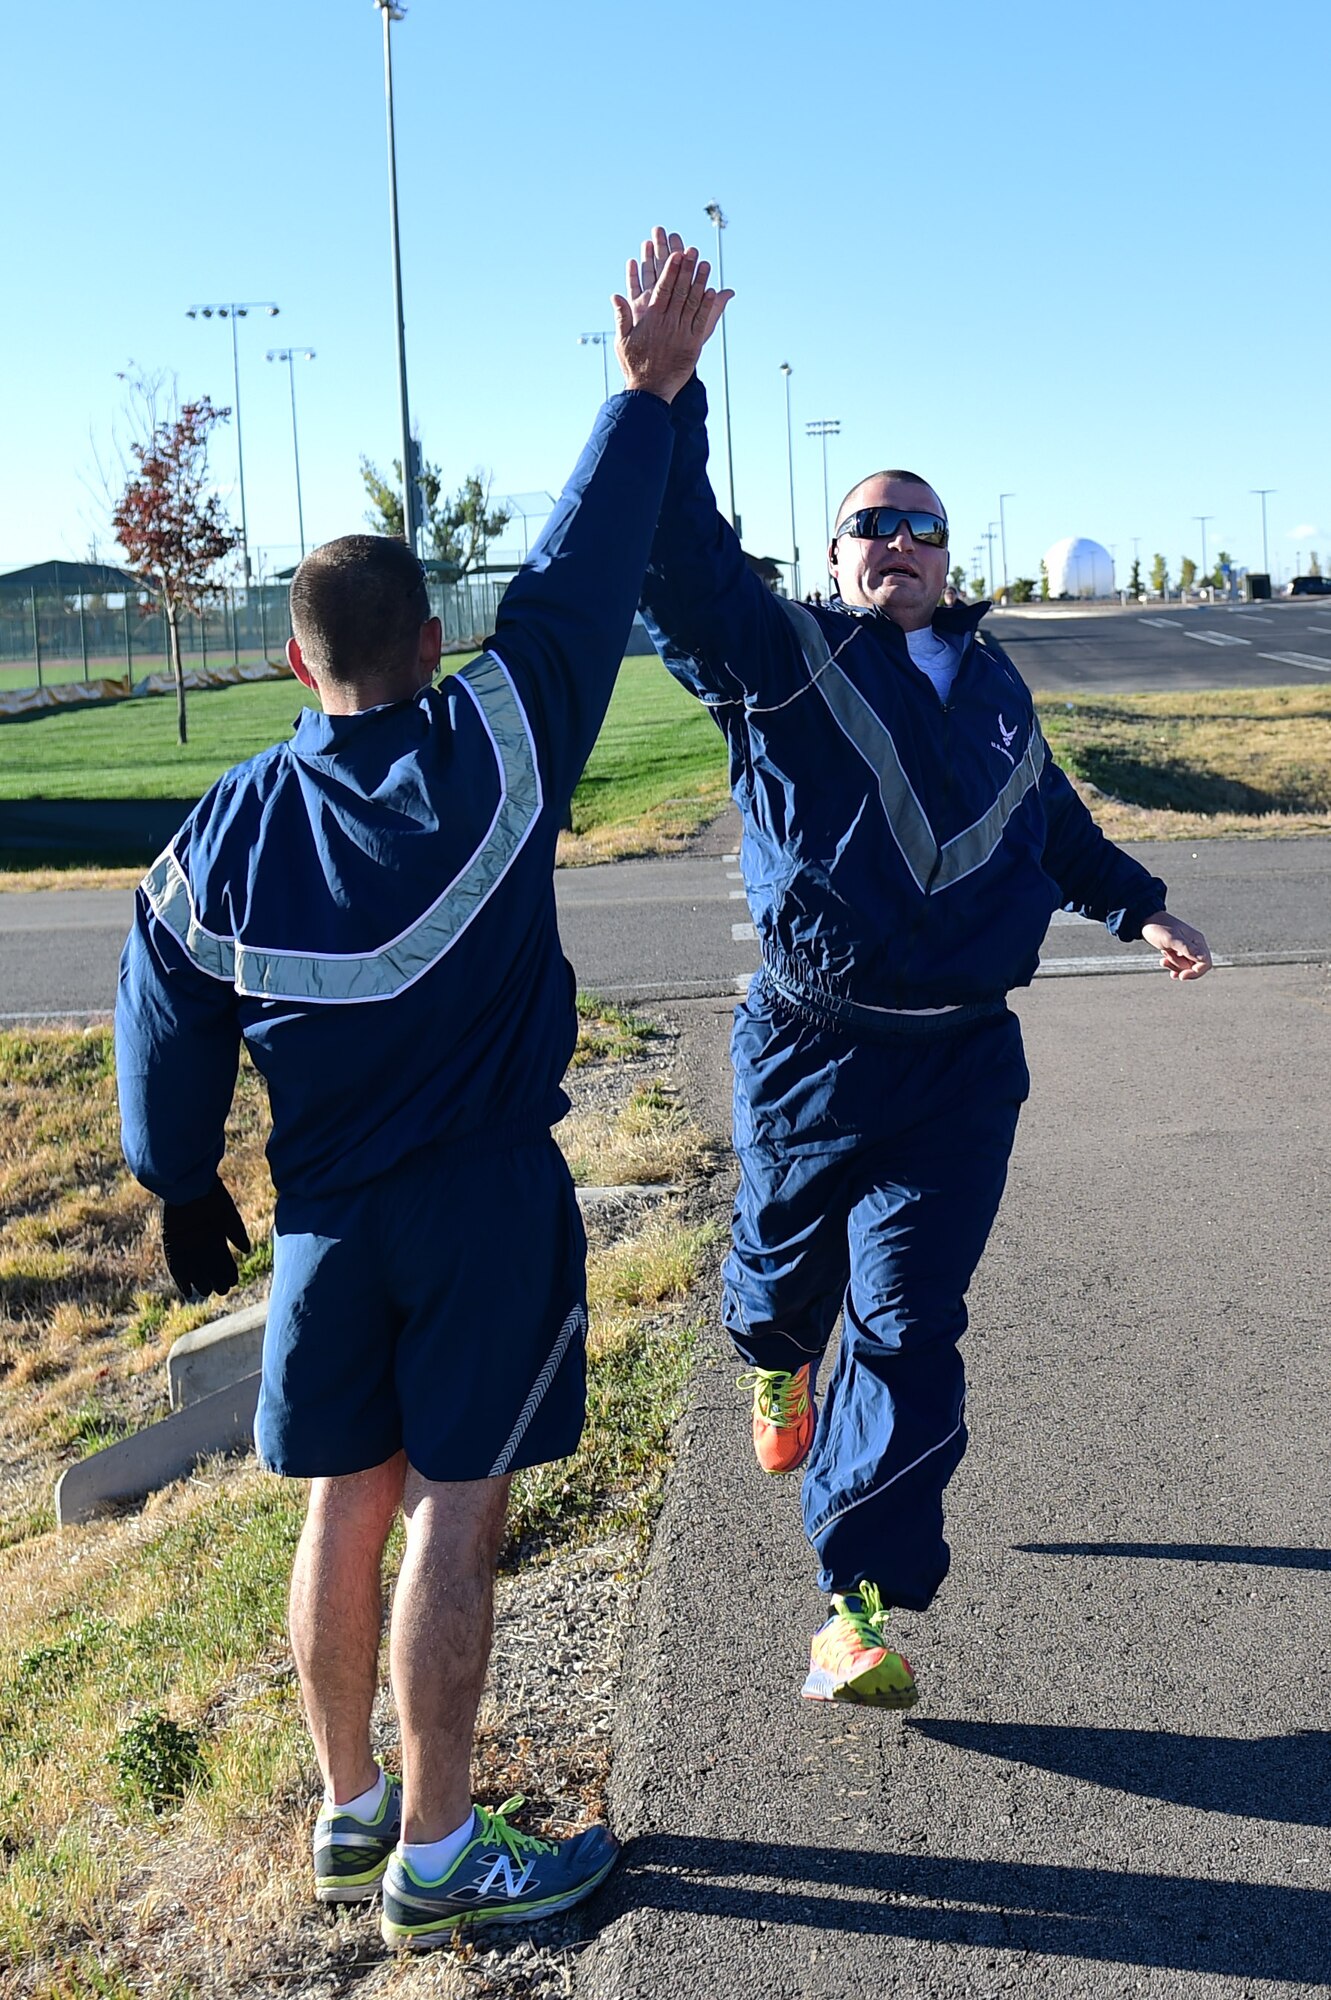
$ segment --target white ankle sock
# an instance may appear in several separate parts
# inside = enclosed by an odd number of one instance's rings
[[[345,1802],[336,1802],[328,1789],[325,1793],[325,1803],[337,1811],[350,1814],[362,1820],[373,1820],[383,1800],[386,1788],[386,1776],[380,1767],[375,1784],[361,1794]]]
[[[436,1882],[447,1872],[473,1836],[475,1828],[475,1814],[473,1809],[458,1829],[436,1841],[423,1843],[399,1843],[398,1853],[419,1879],[425,1882]]]

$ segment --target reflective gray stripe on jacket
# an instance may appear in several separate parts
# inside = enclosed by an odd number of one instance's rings
[[[532,831],[542,807],[543,795],[531,730],[509,674],[496,655],[487,652],[453,678],[474,700],[495,752],[501,792],[493,820],[478,848],[441,895],[410,928],[372,952],[352,954],[307,954],[251,945],[207,931],[197,918],[191,885],[171,845],[157,859],[141,885],[154,913],[204,973],[232,985],[243,997],[343,1004],[391,999],[419,979],[452,947],[497,888]]]
[[[970,826],[940,846],[901,762],[889,729],[833,659],[821,627],[804,606],[779,599],[795,629],[810,676],[845,735],[877,776],[880,799],[891,833],[920,891],[933,893],[951,886],[983,867],[997,848],[1007,823],[1031,787],[1038,783],[1047,754],[1038,723],[1032,716],[1031,738],[1023,755],[985,813]]]

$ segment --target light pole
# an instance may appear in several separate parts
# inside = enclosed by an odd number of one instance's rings
[[[840,420],[816,420],[806,423],[806,436],[821,438],[824,502],[825,532],[825,547],[829,547],[831,541],[827,466],[827,437],[840,435]]]
[[[728,354],[726,325],[724,315],[721,321],[721,336],[723,379],[723,398],[726,444],[727,471],[730,519],[737,535],[741,535],[741,525],[735,506],[728,369]],[[716,232],[717,260],[717,290],[724,290],[723,241],[722,233],[729,224],[718,202],[713,202],[706,205],[705,211]]]
[[[299,460],[295,391],[294,386],[294,359],[298,357],[311,361],[316,358],[315,351],[307,348],[287,348],[268,351],[266,357],[269,362],[284,362],[288,365],[297,505],[301,561],[306,554]]]
[[[578,345],[592,345],[600,348],[603,372],[603,400],[609,400],[607,350],[613,345],[614,335],[608,331],[583,332],[578,337]]]
[[[991,596],[994,595],[995,577],[993,557],[993,544],[995,532],[999,525],[990,521],[984,539],[988,543],[989,569],[989,587]]]
[[[271,302],[228,303],[195,305],[187,309],[186,316],[192,319],[199,317],[210,319],[215,316],[230,320],[233,352],[233,373],[241,520],[242,561],[245,585],[249,584],[251,569],[248,540],[244,477],[236,321],[253,311],[262,312],[271,317],[278,315],[279,307]]]
[[[390,25],[403,19],[406,11],[396,0],[372,0],[382,17],[387,135],[389,210],[399,389],[404,540],[416,552],[421,509],[416,480],[416,454],[410,422],[399,241]]]
[[[1250,489],[1251,493],[1261,496],[1262,516],[1263,552],[1263,573],[1269,575],[1269,567],[1267,543],[1267,523],[1266,500],[1269,495],[1273,493],[1278,489]]]
[[[1204,583],[1207,579],[1206,544],[1206,524],[1215,517],[1207,516],[1191,517],[1201,525],[1201,537],[1202,559],[1201,572]]]
[[[1008,586],[1008,574],[1006,550],[1004,504],[1007,498],[1018,497],[1012,493],[1000,493],[999,499],[1000,509],[1000,530],[1003,578],[1003,591],[1006,596]]]
[[[791,411],[791,383],[792,367],[787,361],[779,365],[785,382],[785,398],[788,459],[788,474],[792,547],[792,597],[798,601],[800,594],[799,555],[796,531],[795,506],[795,494],[793,472],[793,441]]]

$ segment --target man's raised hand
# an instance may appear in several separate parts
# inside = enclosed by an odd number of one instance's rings
[[[616,322],[616,354],[628,389],[649,391],[669,403],[691,377],[701,352],[734,292],[709,289],[710,266],[678,236],[658,227],[642,246],[641,257],[627,261],[626,296],[611,295]]]

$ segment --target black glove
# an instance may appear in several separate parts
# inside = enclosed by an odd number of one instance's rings
[[[228,1190],[218,1178],[207,1195],[183,1204],[163,1203],[162,1234],[165,1259],[171,1275],[184,1298],[191,1301],[228,1291],[237,1283],[238,1269],[227,1243],[248,1254],[251,1247],[245,1225]]]

